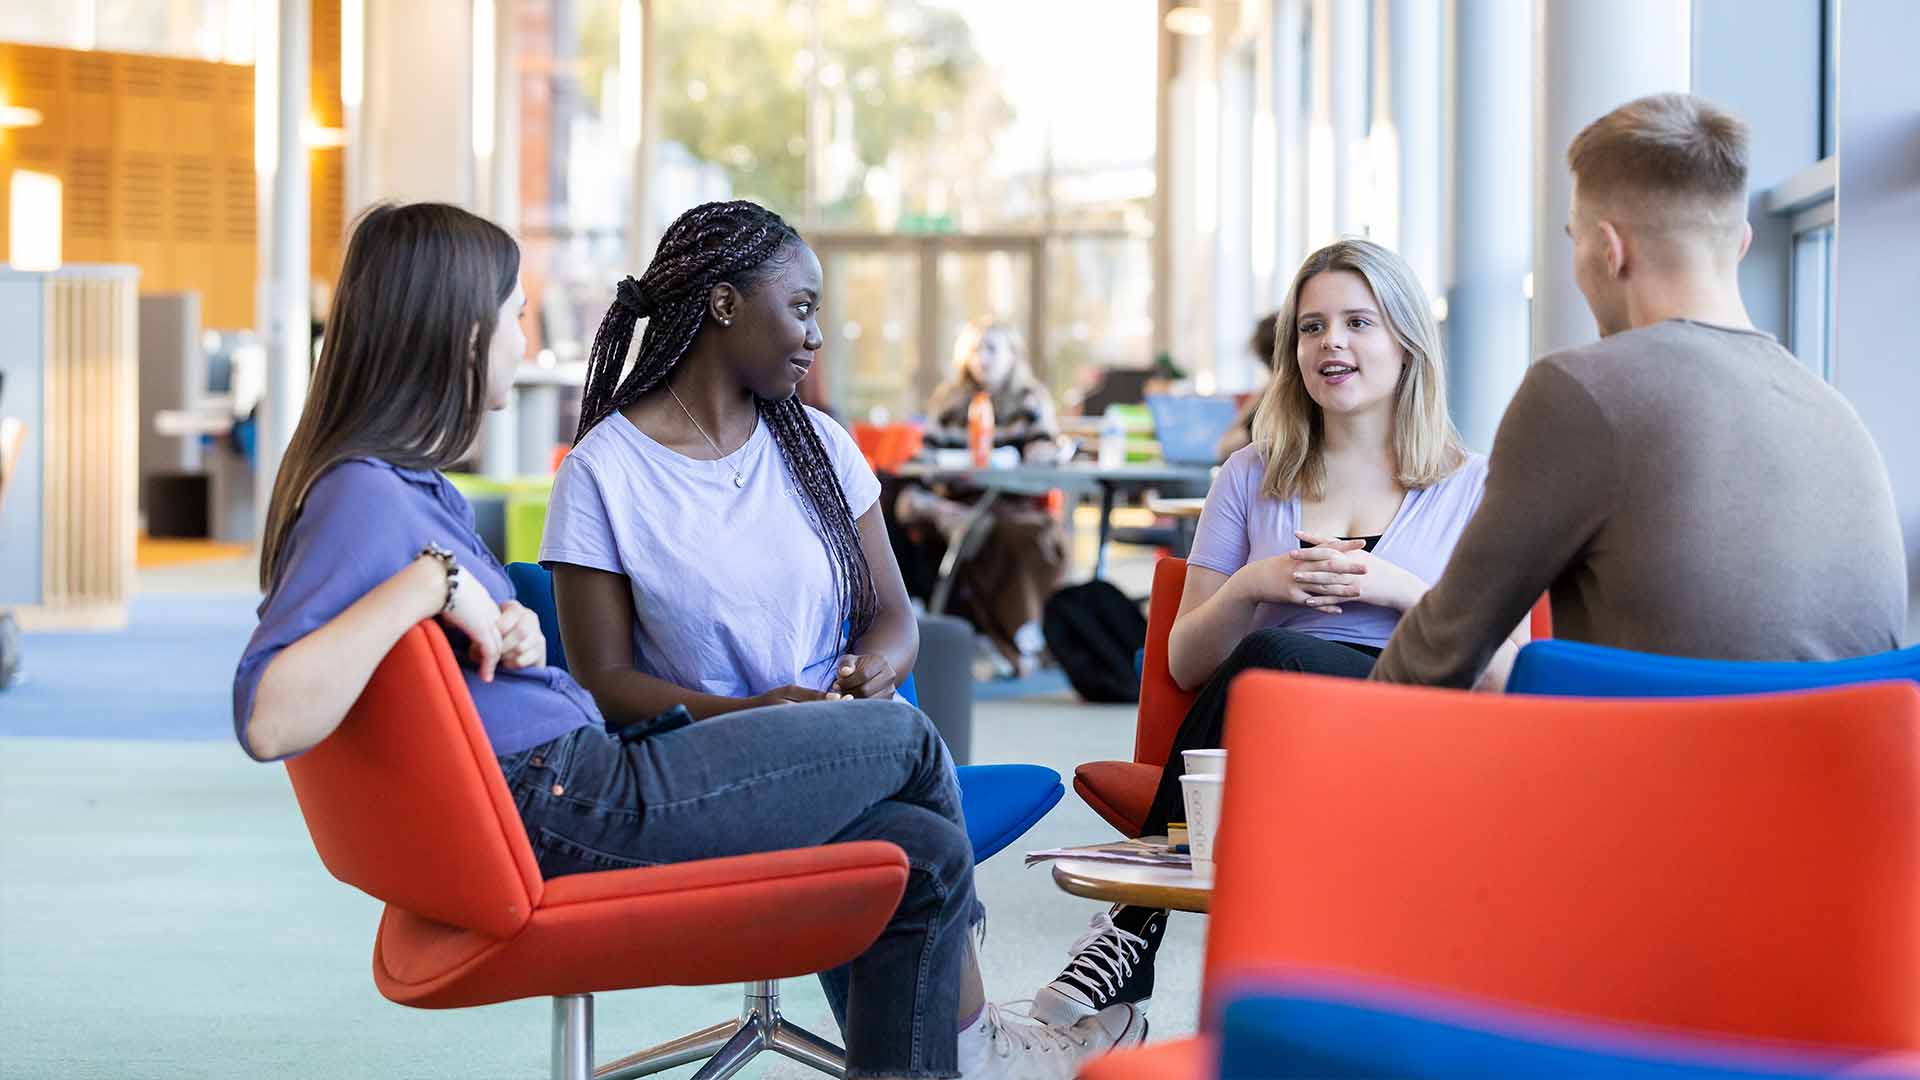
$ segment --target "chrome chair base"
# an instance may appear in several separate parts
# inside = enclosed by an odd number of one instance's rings
[[[590,1080],[592,1068],[593,1040],[593,1000],[590,994],[554,996],[553,1001],[551,1080]]]
[[[839,1047],[786,1020],[780,1013],[777,981],[748,982],[741,1016],[657,1045],[591,1070],[591,1080],[633,1080],[705,1058],[706,1063],[691,1080],[725,1080],[735,1075],[759,1054],[768,1050],[787,1056],[833,1078],[845,1077],[845,1052]],[[562,1042],[563,1003],[572,998],[555,998],[554,1080],[589,1080],[587,1071],[562,1072],[561,1048]],[[591,1054],[591,1000],[585,1009],[585,1050]],[[563,1018],[572,1023],[571,1011]]]

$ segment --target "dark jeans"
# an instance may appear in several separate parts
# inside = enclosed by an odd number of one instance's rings
[[[1249,634],[1218,668],[1196,698],[1177,733],[1141,835],[1164,835],[1169,822],[1186,818],[1180,777],[1185,770],[1181,753],[1186,750],[1221,747],[1224,734],[1229,687],[1233,679],[1247,670],[1276,670],[1360,678],[1367,678],[1380,649],[1330,641],[1297,631],[1269,627]]]
[[[935,728],[917,709],[892,701],[847,701],[784,705],[721,716],[628,744],[590,726],[500,760],[544,877],[863,840],[887,840],[904,850],[911,866],[905,896],[878,940],[849,965],[820,976],[845,1036],[849,1076],[957,1076],[956,1013],[968,927],[974,917],[973,862],[953,769]]]

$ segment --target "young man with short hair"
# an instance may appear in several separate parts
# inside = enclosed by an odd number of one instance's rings
[[[1492,449],[1485,495],[1438,584],[1403,618],[1371,676],[1384,681],[1467,687],[1479,680],[1494,650],[1542,592],[1551,588],[1555,636],[1650,653],[1745,660],[1825,660],[1895,649],[1906,620],[1905,560],[1889,475],[1852,406],[1750,321],[1738,290],[1738,267],[1752,236],[1746,220],[1747,128],[1741,120],[1690,94],[1660,94],[1625,104],[1581,131],[1567,152],[1574,179],[1568,226],[1577,281],[1599,325],[1601,340],[1549,354],[1533,365],[1503,417]]]

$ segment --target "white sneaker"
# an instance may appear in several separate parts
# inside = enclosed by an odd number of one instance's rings
[[[1063,1027],[1028,1022],[1009,1015],[992,1003],[987,1003],[980,1020],[959,1035],[959,1067],[962,1080],[1072,1080],[1082,1063],[1111,1049],[1140,1043],[1146,1036],[1147,1020],[1133,1005],[1119,1004]]]
[[[1037,621],[1029,621],[1016,630],[1012,640],[1017,649],[1023,654],[1038,655],[1046,645],[1042,626]]]
[[[974,654],[971,664],[972,674],[975,682],[985,682],[1014,677],[1017,673],[1015,667],[993,643],[991,639],[982,634],[976,634],[974,640]]]

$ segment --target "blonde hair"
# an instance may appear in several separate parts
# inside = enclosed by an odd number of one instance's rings
[[[1640,224],[1687,224],[1734,225],[1746,220],[1745,193],[1749,168],[1749,130],[1745,121],[1690,93],[1664,93],[1643,97],[1621,106],[1592,122],[1568,146],[1567,163],[1577,182],[1582,199],[1610,205],[1632,204],[1644,219]]]
[[[1345,239],[1320,249],[1305,259],[1292,283],[1279,316],[1272,377],[1255,412],[1252,444],[1261,449],[1265,462],[1261,493],[1275,499],[1318,498],[1324,495],[1323,412],[1307,391],[1298,363],[1300,298],[1307,281],[1321,273],[1347,270],[1362,276],[1380,307],[1384,327],[1408,356],[1396,393],[1391,437],[1396,482],[1406,490],[1428,487],[1454,473],[1465,462],[1466,450],[1450,418],[1446,398],[1444,351],[1425,293],[1407,262],[1391,250],[1365,240]]]
[[[1007,324],[988,318],[972,319],[963,324],[954,342],[952,357],[955,374],[964,377],[970,376],[969,363],[988,334],[997,333],[1005,337],[1015,356],[1015,363],[1007,382],[1008,388],[1022,388],[1039,384],[1029,364],[1024,344],[1019,334]]]

